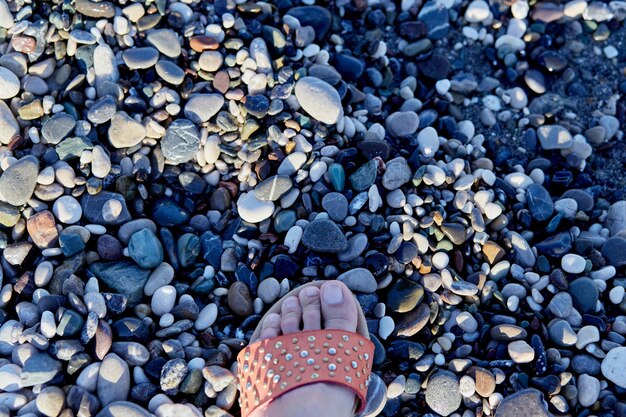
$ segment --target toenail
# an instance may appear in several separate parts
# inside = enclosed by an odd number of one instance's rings
[[[324,288],[323,294],[323,298],[326,303],[335,305],[341,303],[343,298],[343,293],[341,287],[335,283],[328,283]]]
[[[309,288],[305,288],[305,295],[311,297],[317,295],[317,289],[314,287],[307,287]]]
[[[298,303],[294,298],[289,298],[284,301],[286,307],[289,308],[296,308]]]

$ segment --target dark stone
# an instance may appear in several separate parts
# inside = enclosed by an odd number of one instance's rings
[[[622,237],[611,237],[603,244],[601,252],[603,257],[607,260],[610,265],[620,268],[626,265],[626,239]]]
[[[533,218],[539,221],[544,221],[550,218],[554,211],[554,205],[551,197],[548,191],[543,186],[536,184],[531,184],[526,190],[526,198],[529,209]]]
[[[286,14],[297,18],[302,26],[312,26],[315,31],[315,36],[317,41],[323,40],[331,27],[332,20],[332,16],[329,10],[326,8],[318,6],[302,6],[291,8]]]
[[[591,278],[581,277],[570,283],[568,290],[572,297],[574,307],[582,314],[587,313],[593,313],[595,310],[597,302],[599,298],[599,291]]]
[[[97,194],[93,195],[85,193],[81,200],[81,206],[83,210],[83,215],[89,222],[104,225],[110,225],[117,226],[132,220],[131,216],[127,208],[125,198],[120,194],[107,191],[102,191]],[[103,217],[103,209],[106,205],[114,205],[118,208],[120,208],[119,215],[106,218]]]
[[[305,228],[302,240],[303,245],[314,251],[326,253],[338,253],[347,250],[348,244],[346,237],[338,226],[333,221],[325,219],[319,219],[312,222]]]
[[[387,308],[394,312],[401,313],[405,313],[414,309],[421,301],[424,295],[424,290],[422,286],[412,281],[400,278],[392,285],[388,293],[386,302]]]
[[[137,303],[142,299],[144,286],[150,275],[150,271],[142,268],[131,262],[126,261],[122,262],[100,262],[89,265],[90,271],[107,287],[111,290],[127,297],[129,304],[133,305]]]
[[[495,417],[526,417],[530,416],[535,417],[554,417],[547,409],[541,392],[535,389],[530,388],[515,393],[504,398],[498,407],[496,411]]]

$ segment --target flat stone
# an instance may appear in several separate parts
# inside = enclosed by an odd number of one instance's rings
[[[5,0],[0,0],[0,27],[4,28],[9,29],[14,25],[14,19],[10,10]]]
[[[622,237],[612,237],[607,239],[602,247],[601,252],[603,257],[607,260],[609,264],[617,268],[620,268],[626,265],[626,239]]]
[[[377,288],[377,284],[376,280],[371,272],[364,268],[353,268],[339,275],[337,279],[345,284],[350,290],[365,293],[374,293]]]
[[[439,370],[428,379],[428,383],[426,388],[425,397],[426,402],[433,411],[445,417],[455,412],[461,404],[462,400],[458,379],[451,371]]]
[[[103,225],[120,225],[131,220],[131,216],[126,205],[126,201],[121,194],[106,191],[102,191],[96,195],[86,194],[82,197],[80,204],[83,210],[84,216],[90,222]]]
[[[28,155],[22,158],[7,168],[0,177],[0,193],[4,200],[10,204],[16,206],[22,206],[30,199],[35,189],[39,172],[39,161],[33,156]]]
[[[233,312],[240,316],[245,317],[252,313],[252,302],[250,292],[246,284],[240,281],[236,281],[230,286],[227,299],[228,305]]]
[[[622,200],[614,203],[610,206],[606,220],[606,227],[609,229],[611,236],[616,236],[620,232],[626,229],[626,200]]]
[[[543,186],[536,184],[531,184],[526,190],[526,198],[529,209],[533,218],[538,221],[544,221],[550,218],[554,212],[554,204],[548,191]]]
[[[544,400],[541,392],[535,389],[530,388],[515,393],[504,398],[496,410],[495,417],[526,417],[530,416],[537,417],[554,417],[547,409],[547,405]]]
[[[149,269],[155,268],[160,265],[163,260],[163,248],[158,238],[151,230],[145,228],[136,232],[131,236],[128,247],[130,257],[142,268]]]
[[[127,67],[132,70],[141,69],[145,69],[153,67],[157,63],[159,56],[159,52],[156,48],[150,47],[136,47],[125,50],[122,54],[122,58]]]
[[[401,313],[405,313],[414,309],[421,301],[424,295],[424,289],[420,284],[404,279],[398,279],[390,288],[389,293],[388,291],[386,302],[387,308],[394,312]]]
[[[159,50],[159,52],[170,58],[177,58],[181,54],[182,50],[179,40],[174,31],[167,29],[151,30],[146,37],[147,41]]]
[[[410,181],[412,177],[412,172],[406,161],[403,157],[398,157],[386,163],[386,168],[382,180],[382,185],[388,190],[394,190],[400,187]]]
[[[395,137],[405,137],[414,134],[419,126],[419,116],[414,112],[406,111],[404,112],[396,112],[387,117],[385,125],[390,134]]]
[[[255,188],[254,193],[257,199],[263,201],[276,201],[292,189],[293,185],[291,178],[285,175],[275,175],[263,181]]]
[[[122,262],[110,262],[106,263],[102,262],[94,263],[89,266],[90,271],[107,287],[114,292],[122,294],[128,298],[129,304],[134,305],[142,299],[144,291],[144,287],[150,275],[150,271],[142,268],[131,262],[126,261]]]
[[[41,250],[52,246],[56,244],[58,237],[58,232],[53,214],[47,210],[35,214],[27,220],[27,228],[29,235],[33,241]]]
[[[591,278],[581,277],[570,283],[569,292],[572,296],[574,308],[575,308],[582,314],[595,312],[596,305],[599,298],[599,292],[597,287]]]
[[[184,116],[195,123],[200,124],[206,122],[220,111],[224,103],[224,97],[220,94],[192,94],[189,98],[184,108]]]
[[[183,70],[173,62],[163,60],[159,60],[156,64],[155,68],[158,75],[166,82],[174,85],[178,85],[182,84],[185,74]]]
[[[108,404],[104,407],[98,413],[95,417],[153,417],[153,415],[143,408],[136,404],[131,402],[125,401],[115,401]]]
[[[177,119],[169,126],[164,137],[161,142],[161,147],[165,158],[172,162],[179,163],[189,162],[197,153],[199,149],[200,139],[200,135],[196,127],[191,120],[184,119]]]
[[[623,389],[626,389],[626,367],[624,367],[624,363],[626,363],[626,347],[615,347],[608,352],[602,362],[601,367],[601,371],[603,376],[615,384]]]
[[[332,16],[327,8],[318,6],[300,6],[289,9],[288,13],[286,14],[297,18],[302,26],[311,26],[315,31],[315,37],[317,41],[323,40],[326,36],[331,26],[332,20]]]
[[[29,387],[42,384],[45,384],[53,380],[58,376],[62,369],[62,364],[45,353],[39,353],[28,358],[25,362],[21,372],[21,383],[22,387]]]
[[[0,99],[9,99],[14,97],[18,95],[20,90],[20,81],[18,77],[10,70],[4,67],[0,67]]]
[[[302,242],[306,247],[314,251],[325,253],[338,253],[344,251],[348,248],[348,243],[346,238],[341,230],[332,220],[320,219],[319,220],[315,220],[308,225],[304,231]]]
[[[48,144],[58,144],[63,139],[69,135],[76,126],[76,120],[71,116],[65,113],[58,113],[53,116],[44,123],[41,129],[41,134]]]
[[[332,220],[336,222],[342,222],[346,217],[348,213],[348,206],[349,206],[347,198],[343,194],[336,192],[332,192],[325,195],[322,200],[322,206],[326,211],[329,215]]]
[[[546,125],[538,127],[537,134],[542,148],[546,150],[565,149],[569,148],[572,144],[573,138],[569,131],[565,128],[559,125]]]
[[[2,100],[0,100],[0,143],[5,144],[10,143],[13,137],[20,134],[20,129],[16,119],[12,112],[6,103]]]
[[[343,115],[343,109],[339,95],[333,86],[322,80],[311,76],[307,76],[298,80],[295,85],[295,94],[298,101],[304,110],[310,115],[317,120],[329,124],[336,124]]]
[[[237,204],[237,211],[243,220],[250,223],[258,223],[271,217],[274,211],[275,207],[274,203],[271,201],[264,201],[257,198],[254,192],[250,192],[239,198]]]
[[[140,143],[146,136],[146,128],[141,124],[124,112],[117,112],[111,119],[110,126],[108,130],[108,138],[110,143],[116,148],[123,148],[132,147]]]

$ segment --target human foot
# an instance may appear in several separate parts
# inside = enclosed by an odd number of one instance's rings
[[[351,292],[343,283],[336,281],[325,282],[321,287],[309,286],[300,291],[298,295],[285,298],[282,304],[280,314],[270,313],[262,320],[259,338],[250,343],[289,334],[296,334],[301,331],[327,329],[335,329],[353,333],[357,330],[358,308]],[[354,413],[355,393],[346,387],[331,383],[314,383],[305,385],[279,396],[257,408],[250,416],[255,417],[331,417],[348,417]]]

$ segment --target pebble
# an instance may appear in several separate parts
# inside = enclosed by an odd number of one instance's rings
[[[0,99],[9,99],[17,96],[20,90],[20,82],[18,77],[12,72],[8,69],[0,66]]]
[[[452,372],[441,370],[429,377],[425,396],[426,402],[433,411],[443,416],[447,416],[455,412],[461,404],[462,398],[459,383],[457,378]]]
[[[339,95],[335,89],[328,83],[316,77],[307,76],[298,80],[295,85],[295,95],[299,103],[305,111],[315,119],[326,124],[336,124],[343,115],[343,109]]]
[[[253,192],[249,192],[239,199],[237,203],[237,210],[242,219],[250,223],[258,223],[269,218],[273,214],[275,206],[272,201],[267,201],[259,200]]]

